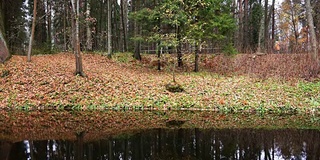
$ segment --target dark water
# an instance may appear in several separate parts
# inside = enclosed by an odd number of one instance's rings
[[[114,137],[91,141],[84,141],[85,133],[78,134],[77,139],[72,141],[56,140],[23,141],[14,143],[5,142],[1,142],[0,154],[2,159],[17,160],[24,160],[32,158],[38,160],[62,160],[81,159],[85,160],[124,159],[136,160],[149,159],[153,159],[158,160],[163,159],[167,160],[176,159],[201,159],[205,160],[210,159],[242,159],[247,160],[264,159],[301,159],[320,160],[320,130],[309,130],[289,129],[275,130],[253,129],[182,129],[176,128],[174,129],[151,129],[131,132],[130,134],[122,134]]]

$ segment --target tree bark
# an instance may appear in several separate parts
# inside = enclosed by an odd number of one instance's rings
[[[258,38],[258,43],[257,52],[256,53],[260,54],[261,52],[261,40],[263,33],[263,21],[264,23],[263,18],[261,18],[260,21],[259,33]]]
[[[273,0],[272,3],[272,46],[271,44],[272,48],[275,46],[275,0]]]
[[[178,67],[183,67],[182,54],[182,49],[181,34],[181,27],[179,26],[177,26],[177,36],[178,42],[177,51],[177,55]]]
[[[135,41],[134,44],[134,58],[138,60],[141,60],[140,47],[140,43],[139,41]],[[139,26],[137,22],[135,20],[134,25],[134,34],[136,37],[139,33]],[[140,6],[140,0],[133,0],[135,1],[134,6],[134,11],[138,11]]]
[[[112,0],[107,0],[107,6],[108,16],[107,20],[108,18],[107,27],[107,51],[108,51],[107,55],[110,59],[111,57],[112,51],[111,40],[112,36],[111,33],[112,29],[111,26],[112,28],[111,23],[111,3],[110,1]]]
[[[122,18],[123,34],[123,51],[126,52],[127,52],[128,48],[127,41],[127,28],[128,24],[127,26],[128,18],[128,1],[126,0],[121,0],[121,5],[122,9],[121,10]]]
[[[160,39],[157,43],[157,57],[158,59],[157,68],[159,72],[161,69],[161,57],[162,51],[161,42]]]
[[[311,39],[312,51],[313,49],[312,56],[314,61],[316,62],[317,66],[318,68],[320,64],[318,53],[318,46],[317,42],[316,35],[314,27],[314,23],[312,14],[312,10],[310,2],[310,0],[305,0],[306,4],[306,11],[308,23]]]
[[[291,19],[293,27],[295,41],[294,42],[293,48],[291,52],[297,52],[298,38],[299,34],[298,33],[298,24],[296,24],[295,16],[296,14],[295,7],[292,1],[289,1],[290,5],[291,15]]]
[[[200,45],[196,44],[195,49],[195,65],[194,72],[198,72],[199,70],[199,46]]]
[[[4,63],[10,56],[6,41],[4,35],[5,32],[4,27],[4,20],[2,16],[3,16],[2,11],[2,6],[0,6],[0,63]],[[2,3],[4,3],[3,1]]]
[[[79,0],[71,0],[72,8],[72,12],[73,18],[72,23],[73,23],[72,27],[73,37],[73,43],[74,51],[76,62],[76,69],[75,73],[76,75],[85,76],[84,71],[83,73],[82,60],[80,47],[79,34]]]
[[[86,21],[86,46],[87,50],[90,51],[92,50],[92,41],[91,28],[90,26],[91,22],[90,17],[91,19],[90,12],[90,8],[91,10],[90,3],[91,3],[90,0],[87,0],[86,16],[87,20]]]
[[[268,15],[268,0],[265,0],[265,8],[264,19],[265,17],[264,26],[264,52],[266,53],[268,52],[268,48],[269,34],[269,30]]]
[[[239,24],[238,35],[238,39],[240,39],[240,41],[237,41],[240,52],[244,52],[243,46],[244,46],[243,40],[242,42],[244,36],[243,36],[244,34],[243,27],[244,29],[243,24],[243,13],[242,0],[238,0],[239,8]]]
[[[27,59],[28,62],[31,62],[31,56],[32,48],[32,44],[33,42],[35,29],[36,21],[37,5],[37,0],[34,0],[33,14],[32,29],[30,38],[29,42],[29,46],[28,50]]]
[[[162,51],[161,42],[160,38],[157,42],[157,50],[158,64],[158,71],[162,70],[161,69],[161,57]],[[160,35],[161,31],[161,19],[159,16],[158,20],[157,24],[158,22],[158,32]],[[140,58],[141,60],[141,57]]]
[[[244,51],[247,52],[248,52],[251,47],[249,45],[249,19],[248,17],[249,13],[248,4],[248,0],[244,0],[244,11],[243,16],[244,16],[243,35]]]
[[[64,51],[67,51],[67,30],[66,32],[67,28],[67,22],[66,21],[67,17],[66,19],[67,13],[67,5],[66,0],[64,0],[64,9],[63,24],[63,29],[64,33],[63,31],[64,40],[63,38],[64,42]]]
[[[52,40],[52,35],[51,37],[52,33],[52,28],[51,30],[52,26],[51,28],[52,23],[51,18],[52,7],[51,2],[50,0],[47,0],[47,5],[46,3],[47,7],[47,14],[46,12],[47,16],[47,44],[45,45],[49,45],[49,46],[51,50],[52,42],[51,44]]]

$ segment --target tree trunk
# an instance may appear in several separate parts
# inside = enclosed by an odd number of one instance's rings
[[[122,2],[123,4],[122,0],[120,0],[120,6],[119,4],[120,9],[119,14],[119,29],[116,28],[114,29],[119,31],[119,33],[117,35],[119,36],[118,40],[119,40],[118,44],[119,43],[118,51],[123,52],[124,52],[124,40],[123,42],[124,37],[123,39],[124,33],[124,26],[123,21],[124,23],[123,14],[123,6]]]
[[[140,43],[139,41],[135,41],[134,44],[134,58],[138,60],[141,60],[140,47]],[[135,20],[134,25],[134,34],[136,37],[139,33],[139,26],[137,22]],[[135,1],[134,6],[134,11],[138,11],[140,6],[140,0],[133,0]]]
[[[239,7],[239,24],[238,35],[238,39],[241,41],[237,41],[239,50],[241,51],[239,52],[244,52],[243,48],[243,44],[244,44],[242,40],[243,40],[244,35],[243,30],[244,26],[243,28],[243,13],[242,0],[240,0],[238,1]]]
[[[91,4],[90,0],[87,0],[86,16],[87,19],[86,24],[86,47],[88,51],[92,51],[92,38],[90,25],[91,23],[90,6],[90,2]]]
[[[111,17],[112,23],[111,33],[114,33],[111,35],[113,35],[111,40],[112,44],[112,51],[119,51],[120,49],[121,44],[121,40],[120,40],[122,36],[120,35],[121,29],[119,29],[121,24],[121,22],[119,25],[120,20],[118,23],[118,11],[117,8],[116,8],[118,4],[117,5],[117,1],[113,0],[111,0],[111,9],[113,14],[112,15],[112,19]]]
[[[182,50],[181,35],[181,27],[179,26],[177,26],[177,36],[178,42],[177,51],[177,55],[178,67],[182,67],[183,66],[182,55]]]
[[[261,18],[260,21],[259,33],[258,38],[258,43],[257,52],[256,53],[260,54],[261,52],[261,40],[263,33],[263,21],[264,23],[263,18]]]
[[[42,15],[41,20],[45,23],[36,23],[35,27],[35,31],[34,35],[33,42],[35,45],[32,46],[36,47],[39,47],[41,49],[43,46],[47,41],[48,40],[47,35],[47,20],[46,12],[45,7],[46,9],[45,0],[37,0],[37,15]]]
[[[112,36],[111,35],[112,28],[111,23],[111,3],[110,1],[112,0],[107,0],[107,6],[108,16],[107,20],[108,18],[107,25],[107,48],[108,52],[107,55],[110,59],[111,57],[112,51],[111,40]]]
[[[295,16],[296,14],[295,7],[292,1],[290,1],[291,18],[291,20],[293,25],[294,37],[295,39],[292,51],[290,52],[297,52],[298,38],[299,37],[298,30],[298,24],[296,24]]]
[[[66,23],[67,17],[66,19],[67,13],[67,5],[66,0],[64,0],[64,9],[63,24],[63,29],[64,33],[63,31],[64,41],[64,51],[67,51],[67,30],[66,32],[67,28],[67,21]]]
[[[82,60],[80,47],[79,34],[79,0],[71,0],[72,8],[72,12],[73,18],[72,23],[73,23],[72,27],[73,37],[73,43],[74,51],[76,62],[76,69],[75,73],[76,75],[85,76],[84,71],[83,73]]]
[[[311,39],[312,51],[313,49],[312,56],[314,61],[316,62],[317,66],[318,68],[320,64],[319,62],[318,51],[318,46],[317,42],[316,35],[314,27],[314,23],[312,14],[312,10],[310,2],[310,0],[305,0],[306,4],[306,11],[308,23]]]
[[[2,11],[2,6],[0,6],[0,63],[4,63],[6,59],[8,59],[10,56],[6,41],[5,42],[4,32],[5,34],[4,25],[4,18],[1,16],[3,16]],[[4,3],[3,1],[2,3]]]
[[[160,72],[161,68],[161,56],[162,52],[161,41],[159,40],[157,44],[157,57],[158,59],[157,68]]]
[[[198,72],[199,70],[199,46],[200,45],[196,44],[195,49],[195,65],[194,72]]]
[[[128,14],[128,1],[126,0],[121,0],[121,8],[122,6],[121,10],[122,14],[121,12],[122,18],[123,34],[123,51],[126,52],[127,52],[128,48],[127,43],[127,30]]]
[[[249,13],[248,4],[248,0],[244,0],[244,9],[243,13],[244,19],[243,23],[244,21],[243,30],[243,38],[242,40],[244,44],[242,45],[244,45],[244,49],[245,53],[247,53],[251,47],[249,45],[249,19],[248,17]]]
[[[162,70],[161,69],[161,59],[162,49],[161,42],[160,38],[157,42],[157,47],[158,61],[158,71]],[[161,33],[161,19],[159,16],[158,21],[158,29],[159,27],[158,32],[159,33]]]
[[[272,46],[271,44],[272,48],[275,46],[275,24],[276,26],[275,21],[275,0],[273,0],[272,3]]]
[[[31,56],[32,48],[32,44],[33,42],[35,29],[36,21],[37,5],[37,0],[34,0],[33,15],[32,27],[31,34],[29,42],[29,46],[28,50],[27,59],[28,62],[31,62]]]
[[[268,47],[269,35],[269,31],[268,27],[269,29],[268,16],[268,0],[265,0],[265,10],[264,19],[265,17],[264,26],[264,52],[267,53],[268,51]]]
[[[51,2],[50,0],[47,0],[47,14],[46,12],[47,16],[47,42],[46,46],[47,44],[50,48],[51,50],[52,44],[52,35],[51,37],[52,32],[51,25],[52,25],[51,16],[52,9]]]

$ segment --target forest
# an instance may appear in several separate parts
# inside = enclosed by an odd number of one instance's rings
[[[106,52],[110,54],[120,52],[133,52],[136,59],[141,59],[140,54],[145,53],[167,52],[180,54],[197,52],[206,53],[253,53],[257,52],[270,53],[307,53],[312,51],[314,46],[318,47],[315,41],[319,41],[320,34],[319,30],[320,26],[319,18],[316,12],[320,7],[318,0],[286,0],[282,1],[240,0],[203,0],[199,1],[193,0],[186,1],[176,0],[155,0],[151,1],[141,0],[77,0],[73,1],[63,0],[58,1],[48,0],[19,0],[14,2],[1,0],[1,23],[2,39],[5,40],[9,51],[13,54],[26,55],[28,51],[32,28],[34,26],[34,36],[32,54],[47,54],[74,50],[72,30],[78,30],[79,41],[81,51],[89,51]],[[75,20],[78,20],[78,26],[73,26]],[[36,20],[33,25],[32,19]]]
[[[319,52],[320,30],[320,0],[0,0],[0,159],[74,159],[78,160],[93,159],[174,159],[314,159],[319,158],[320,94],[320,63]]]
[[[317,12],[320,8],[319,0],[285,0],[281,1],[257,0],[123,0],[23,0],[11,1],[1,0],[0,29],[0,47],[1,73],[0,100],[4,107],[28,108],[49,107],[74,108],[158,108],[162,109],[179,108],[208,108],[214,110],[255,110],[259,107],[265,107],[277,112],[279,106],[288,109],[295,108],[311,110],[318,109],[320,101],[319,92],[319,58],[320,18]],[[224,106],[239,106],[230,109]]]

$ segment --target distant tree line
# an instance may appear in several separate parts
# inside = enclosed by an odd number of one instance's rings
[[[171,52],[178,53],[178,66],[182,65],[181,57],[183,53],[195,53],[196,57],[201,52],[215,53],[220,52],[231,53],[253,53],[257,52],[272,53],[278,52],[295,53],[309,52],[313,51],[315,55],[320,35],[320,17],[314,12],[320,9],[319,0],[285,0],[280,3],[273,0],[184,0],[64,0],[17,0],[13,1],[5,0],[0,0],[1,6],[1,36],[10,52],[14,54],[27,54],[31,32],[34,6],[37,6],[36,10],[34,36],[32,54],[44,54],[64,51],[75,50],[76,46],[74,29],[73,20],[78,20],[79,48],[83,51],[101,51],[110,54],[118,52],[132,52],[136,59],[141,59],[141,53],[147,52],[152,53]],[[73,8],[73,4],[78,4],[78,8]]]

